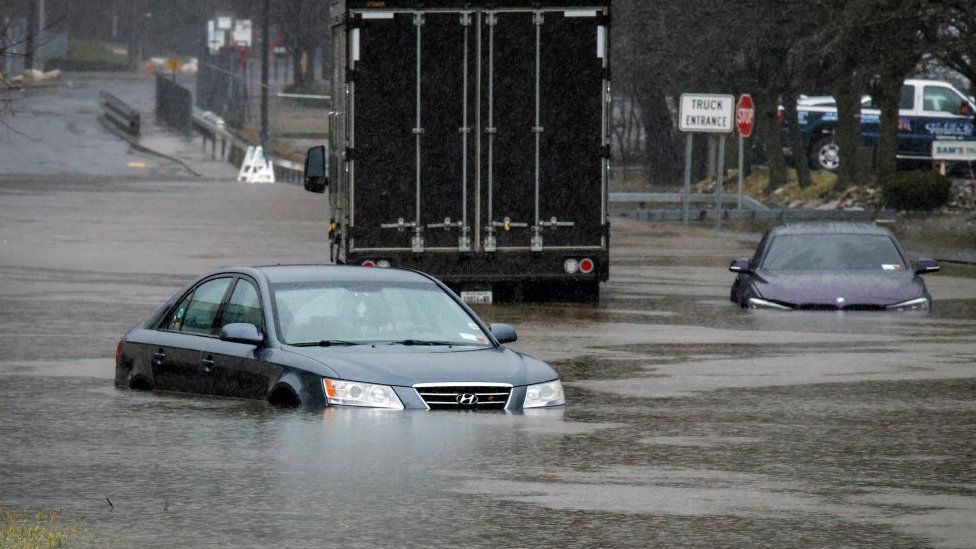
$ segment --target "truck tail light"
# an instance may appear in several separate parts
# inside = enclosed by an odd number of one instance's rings
[[[389,261],[387,260],[379,260],[376,262],[376,266],[382,268],[389,268],[391,265]]]
[[[366,267],[372,267],[376,266],[376,263],[372,260],[367,259],[361,262],[361,266]]]
[[[578,271],[579,267],[579,262],[573,258],[569,258],[564,261],[564,269],[567,274],[574,274]]]
[[[581,273],[587,274],[593,271],[594,266],[594,262],[588,258],[584,258],[579,261],[579,268]]]
[[[117,344],[117,346],[115,356],[115,360],[116,364],[118,364],[121,356],[121,354],[123,347],[123,340],[120,339]]]

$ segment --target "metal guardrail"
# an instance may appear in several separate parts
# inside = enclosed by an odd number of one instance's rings
[[[140,136],[141,126],[141,116],[139,111],[130,106],[114,95],[105,91],[99,91],[99,97],[100,103],[103,109],[103,118],[122,131],[135,137]]]
[[[609,202],[614,203],[670,204],[682,204],[685,196],[683,193],[609,193]],[[689,195],[689,203],[694,204],[702,203],[714,205],[716,200],[715,194],[707,193],[694,193]],[[742,201],[744,209],[756,211],[772,211],[769,207],[751,197],[743,196]],[[721,198],[723,204],[731,203],[738,204],[738,196],[734,194],[723,194]]]
[[[218,141],[219,143],[219,157],[236,166],[240,165],[250,144],[234,134],[218,122],[219,118],[210,113],[194,108],[192,115],[192,129],[203,136],[203,146],[205,151],[209,140],[211,148],[211,158],[218,159]],[[273,164],[276,181],[297,185],[301,185],[304,168],[301,164],[283,159],[270,158]]]
[[[190,134],[192,130],[192,106],[193,102],[192,93],[187,89],[170,80],[166,75],[156,74],[156,88],[155,111],[158,120],[186,135]]]

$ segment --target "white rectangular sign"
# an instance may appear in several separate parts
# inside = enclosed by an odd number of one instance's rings
[[[934,141],[932,144],[932,156],[933,160],[970,161],[976,161],[976,141]]]
[[[732,95],[718,94],[682,94],[680,98],[679,119],[679,129],[684,132],[697,132],[730,133],[734,126],[734,115],[735,99]]]

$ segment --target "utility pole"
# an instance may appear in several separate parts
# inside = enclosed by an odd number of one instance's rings
[[[28,0],[27,24],[25,42],[24,69],[33,69],[35,60],[36,38],[39,20],[38,13],[38,4],[37,0]]]
[[[262,11],[261,34],[261,88],[260,121],[260,138],[262,149],[267,151],[268,129],[269,122],[268,117],[269,99],[268,95],[269,75],[269,52],[270,40],[269,17],[269,6],[270,0],[263,0]]]
[[[136,67],[136,44],[138,29],[138,17],[137,15],[139,11],[136,1],[132,0],[129,5],[129,27],[127,53],[128,68],[133,71]]]

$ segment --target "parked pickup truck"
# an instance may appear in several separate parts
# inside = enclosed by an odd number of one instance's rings
[[[933,80],[910,79],[905,81],[901,91],[899,119],[897,157],[901,160],[916,160],[923,161],[931,159],[931,145],[933,141],[976,140],[974,129],[974,116],[976,112],[976,100],[963,94],[949,83]],[[809,161],[814,169],[836,170],[840,162],[840,151],[834,140],[834,131],[838,118],[835,100],[830,96],[811,97],[801,96],[798,102],[798,122],[807,147]],[[865,96],[862,100],[862,135],[865,145],[872,146],[878,142],[880,111],[870,96]]]

